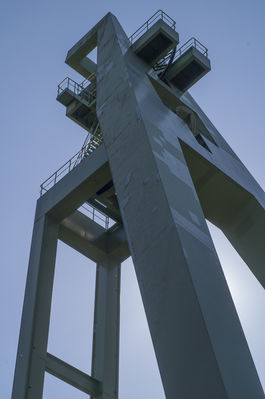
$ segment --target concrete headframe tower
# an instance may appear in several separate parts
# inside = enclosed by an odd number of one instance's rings
[[[68,78],[59,85],[57,99],[66,106],[66,114],[90,133],[81,151],[42,184],[36,212],[14,382],[12,399],[38,399],[42,397],[44,373],[49,372],[95,398],[114,399],[118,397],[119,314],[120,263],[131,255],[135,268],[164,389],[167,399],[264,399],[264,394],[214,246],[206,224],[205,218],[220,228],[263,286],[265,285],[265,246],[262,239],[265,229],[265,194],[254,179],[186,90],[211,69],[207,49],[194,38],[178,48],[179,39],[173,20],[160,10],[129,39],[116,19],[110,12],[68,51],[66,62],[86,79],[80,85]],[[91,377],[47,352],[47,345],[56,248],[58,238],[97,263],[92,366]],[[97,65],[86,56],[97,47]],[[90,205],[91,217],[78,210],[85,203]],[[99,218],[112,222],[103,226],[98,223]]]

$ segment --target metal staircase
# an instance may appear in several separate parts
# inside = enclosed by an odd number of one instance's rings
[[[77,164],[81,161],[80,157],[82,157],[82,158],[86,157],[96,149],[103,143],[103,139],[100,127],[98,122],[96,119],[93,129],[92,134],[88,133],[86,138],[81,148],[80,153],[76,161],[76,165]]]

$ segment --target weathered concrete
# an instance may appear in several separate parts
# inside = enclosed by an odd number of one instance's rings
[[[104,146],[100,146],[96,151],[86,158],[78,165],[73,169],[62,179],[38,200],[38,206],[36,212],[36,219],[46,214],[52,215],[57,220],[60,222],[65,218],[70,215],[86,201],[96,193],[102,186],[108,182],[111,178],[106,152]]]
[[[58,223],[50,217],[46,216],[35,221],[33,235],[25,294],[17,356],[12,398],[17,399],[36,399],[42,397],[48,336],[53,280],[56,255],[58,228]]]
[[[36,211],[24,303],[13,388],[12,399],[41,399],[42,397],[45,370],[81,390],[88,393],[96,392],[96,397],[117,399],[118,386],[119,312],[120,282],[120,263],[130,256],[126,235],[121,225],[115,225],[107,231],[82,213],[74,210],[91,197],[95,196],[97,191],[108,182],[111,177],[103,145],[94,152],[89,158],[85,159],[44,195],[38,201]],[[103,379],[91,378],[75,368],[47,353],[47,347],[54,273],[56,257],[57,239],[60,239],[73,248],[99,264],[98,268],[96,286],[94,339],[93,362],[92,368],[93,376],[97,376]],[[111,374],[106,373],[111,364],[113,365]]]
[[[109,13],[68,52],[66,62],[85,77],[90,73],[97,71],[97,114],[105,143],[77,166],[38,201],[25,297],[12,399],[41,399],[45,369],[87,393],[95,392],[102,399],[117,399],[118,383],[120,263],[131,254],[133,259],[163,384],[167,399],[183,398],[188,399],[263,399],[264,394],[204,217],[223,230],[223,231],[264,287],[265,286],[264,247],[262,239],[265,229],[265,194],[189,93],[184,94],[164,83],[150,67],[134,53],[127,37],[115,17]],[[92,378],[46,352],[57,237],[96,262],[97,268],[92,373]],[[76,210],[85,201],[96,204],[103,209],[109,202],[109,211],[119,223],[107,232]],[[193,118],[192,131],[184,116],[175,113],[176,107],[183,107]],[[98,45],[98,66],[85,57]]]
[[[102,393],[97,397],[100,399],[118,399],[119,361],[119,339],[120,305],[120,264],[114,261],[109,260],[108,262],[99,264],[97,266],[95,303],[94,320],[94,335],[93,344],[92,367],[92,376],[102,382]]]
[[[207,130],[221,145],[210,152],[200,146],[187,126],[177,115],[165,107],[147,76],[148,66],[139,60],[131,50],[125,34],[114,16],[108,15],[98,28],[97,110],[109,162],[134,263],[164,387],[167,398],[183,397],[188,398],[263,398],[264,396],[237,314],[205,221],[203,213],[181,145],[180,139],[213,164],[217,164],[221,170],[225,169],[232,179],[240,180],[254,190],[258,187],[252,178],[245,182],[246,170],[231,151],[226,152],[222,141],[207,120],[203,120]],[[197,108],[187,94],[184,104]],[[207,140],[211,150],[214,144]],[[244,172],[242,176],[239,172],[239,168]]]
[[[64,219],[60,225],[58,237],[59,239],[96,263],[108,263],[109,259],[115,260],[118,264],[127,259],[130,255],[127,239],[123,226],[115,226],[107,231],[97,223],[87,217],[79,211],[75,211],[72,215]]]

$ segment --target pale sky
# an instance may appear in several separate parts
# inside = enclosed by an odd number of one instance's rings
[[[145,21],[161,7],[175,20],[181,44],[194,35],[208,48],[213,70],[191,89],[191,93],[261,186],[265,188],[264,154],[265,140],[264,110],[265,102],[265,54],[264,50],[265,28],[265,0],[188,1],[184,3],[165,0],[161,2],[154,0],[148,4],[138,0],[132,2],[118,1],[52,0],[41,1],[31,0],[11,0],[0,4],[1,94],[1,110],[2,164],[1,173],[2,193],[1,198],[2,220],[1,239],[2,277],[0,283],[0,337],[1,347],[0,370],[1,374],[0,399],[10,398],[16,353],[35,207],[39,192],[39,184],[79,150],[86,135],[84,130],[65,117],[65,108],[55,100],[57,84],[68,75],[79,82],[82,78],[63,62],[67,51],[110,10],[116,16],[129,36]],[[90,374],[95,265],[65,245],[59,242],[58,250],[49,342],[49,352]],[[144,398],[163,399],[164,395],[131,260],[127,260],[122,267],[120,374],[120,399]],[[251,274],[246,266],[219,231],[211,228],[215,244],[237,308],[248,343],[262,383],[265,389],[265,320],[264,316],[265,302],[264,290]],[[44,399],[80,399],[88,396],[47,374],[45,380]]]

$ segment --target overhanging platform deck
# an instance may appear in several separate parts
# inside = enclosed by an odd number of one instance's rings
[[[170,68],[166,75],[167,79],[175,86],[180,90],[184,92],[192,86],[207,73],[211,70],[210,60],[207,56],[203,54],[196,48],[192,46],[175,61]]]
[[[178,33],[162,20],[159,20],[136,41],[132,46],[133,51],[142,59],[146,62],[152,66],[160,59],[164,57],[169,51],[178,45],[179,41],[179,37]]]
[[[94,124],[97,119],[96,112],[96,83],[94,82],[85,87],[81,84],[76,83],[76,82],[69,78],[67,78],[58,85],[57,101],[64,105],[66,108],[66,116],[67,116],[86,130],[90,131]]]

